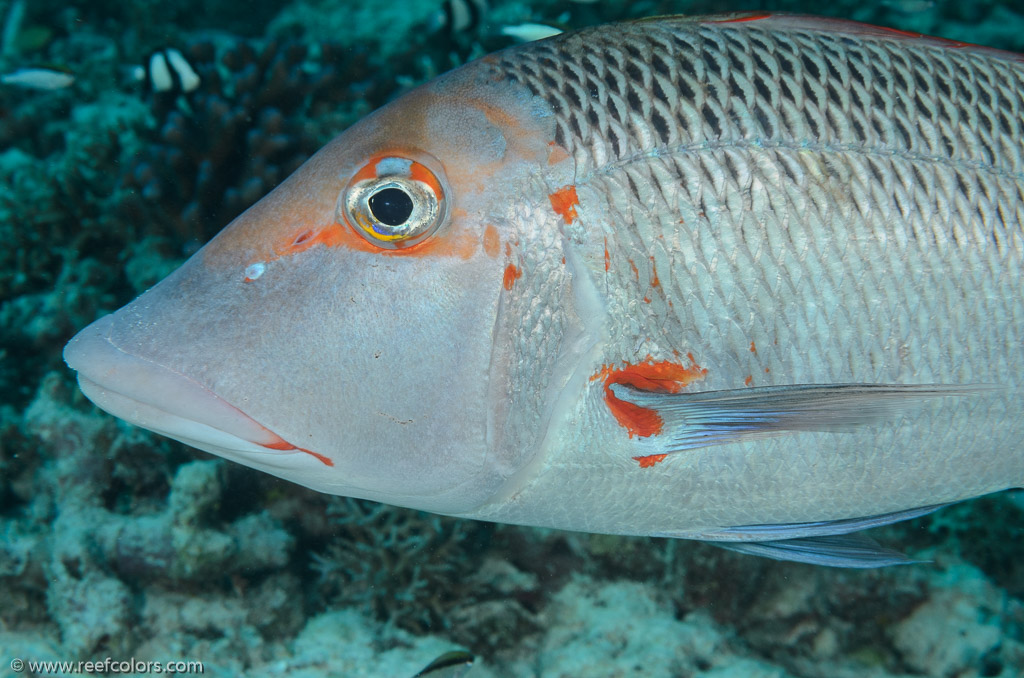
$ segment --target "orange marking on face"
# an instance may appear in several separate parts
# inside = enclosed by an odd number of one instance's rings
[[[568,185],[549,195],[549,199],[553,209],[560,216],[566,224],[572,223],[577,217],[577,213],[575,208],[579,203],[575,185]]]
[[[660,281],[657,274],[656,266],[654,262],[654,256],[650,257],[652,265],[652,273],[651,286],[656,287],[660,286]]]
[[[607,236],[604,239],[604,265],[606,273],[610,270],[610,257],[607,245]]]
[[[556,143],[557,142],[552,141],[548,143],[549,149],[547,161],[547,165],[554,165],[570,157],[566,149]]]
[[[385,155],[380,155],[370,159],[353,177],[351,181],[353,183],[360,181],[377,178],[377,162]]]
[[[502,107],[480,99],[474,99],[467,102],[482,112],[490,123],[503,128],[516,131],[523,131],[523,126],[522,121],[515,115],[511,113]]]
[[[661,433],[664,423],[661,417],[656,411],[619,399],[612,390],[612,385],[621,384],[652,393],[676,393],[689,384],[704,377],[708,371],[698,366],[691,358],[691,366],[686,366],[669,361],[656,362],[649,355],[645,361],[637,364],[626,363],[625,367],[617,368],[613,365],[607,365],[591,377],[591,382],[603,378],[605,403],[618,423],[626,429],[630,437],[647,437]]]
[[[632,458],[639,463],[640,468],[649,468],[663,461],[669,455],[665,454],[656,454],[637,457]]]
[[[652,300],[649,296],[645,296],[643,299],[644,302],[649,304]]]
[[[561,259],[561,262],[563,265],[566,264],[566,259],[564,255]]]
[[[748,375],[745,379],[744,381],[745,385],[749,386],[752,385],[753,379],[752,375]]]
[[[522,270],[511,263],[507,265],[504,273],[503,282],[504,288],[507,290],[511,290],[516,280],[518,280],[522,275]]]
[[[771,372],[769,368],[765,368],[765,370],[764,370],[766,374]]]
[[[335,223],[318,230],[306,229],[289,241],[275,248],[275,259],[304,251],[318,244],[330,247],[343,245],[366,251],[377,251],[379,250],[354,233],[348,232],[339,224]]]
[[[413,162],[410,169],[410,178],[423,183],[430,187],[439,201],[444,200],[444,192],[437,177],[423,165],[417,162]]]
[[[749,349],[751,353],[757,354],[757,350],[754,341],[751,341]]]
[[[352,178],[349,182],[353,183],[379,177],[378,169],[378,163],[385,158],[401,158],[408,159],[409,154],[400,150],[380,153],[370,157],[367,161]],[[419,162],[412,160],[409,169],[409,178],[426,184],[435,194],[439,200],[444,199],[444,191],[438,179],[433,172]]]
[[[637,267],[632,259],[628,259],[628,262],[632,270],[637,281],[639,281],[639,272]]]
[[[370,252],[384,256],[404,256],[419,257],[442,256],[457,256],[463,259],[469,259],[477,249],[479,242],[469,233],[448,233],[428,238],[421,242],[406,248],[398,249],[380,249],[355,233],[347,224],[331,223],[320,228],[302,232],[297,236],[274,248],[274,255],[264,261],[271,261],[301,252],[319,244],[329,247],[336,247],[340,246],[359,251]]]
[[[500,247],[500,238],[496,227],[491,224],[487,224],[484,231],[483,240],[483,245],[485,253],[492,258],[496,257],[499,253]]]

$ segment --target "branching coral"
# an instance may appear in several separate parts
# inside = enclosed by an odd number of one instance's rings
[[[156,92],[150,98],[157,124],[151,141],[122,177],[125,185],[135,189],[136,195],[124,205],[130,218],[157,220],[171,235],[204,241],[285,178],[326,141],[365,112],[358,102],[365,93],[357,84],[368,76],[366,61],[358,52],[344,51],[332,42],[307,46],[301,43],[272,41],[265,44],[236,39],[227,45],[210,42],[194,43],[184,50],[202,80],[198,90],[188,95]]]
[[[465,604],[472,595],[467,580],[493,529],[489,524],[460,520],[348,498],[336,498],[328,511],[337,527],[336,536],[324,553],[314,556],[314,569],[320,574],[319,591],[332,603],[355,604],[371,610],[377,617],[407,629],[421,632],[446,628],[453,606]]]

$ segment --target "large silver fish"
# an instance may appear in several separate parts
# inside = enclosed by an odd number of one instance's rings
[[[321,491],[479,519],[599,532],[706,539],[775,557],[853,567],[899,562],[899,556],[846,534],[1024,483],[1024,300],[1024,67],[1017,55],[843,21],[739,13],[705,18],[662,18],[583,30],[487,56],[413,91],[347,130],[159,285],[124,308],[84,329],[64,350],[85,394],[103,409],[159,433]]]

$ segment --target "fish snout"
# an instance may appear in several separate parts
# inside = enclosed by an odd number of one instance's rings
[[[196,380],[155,361],[126,350],[117,344],[112,337],[119,321],[118,314],[103,317],[80,331],[65,347],[63,357],[68,366],[76,371],[80,388],[89,400],[102,409],[131,423],[206,450],[236,459],[241,455],[249,457],[254,453],[268,458],[287,449],[281,438]]]

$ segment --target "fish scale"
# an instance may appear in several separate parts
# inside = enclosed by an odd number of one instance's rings
[[[737,25],[665,20],[622,25],[614,31],[593,29],[501,57],[500,65],[513,81],[520,81],[550,105],[557,120],[556,141],[574,154],[578,176],[585,176],[617,161],[673,145],[745,140],[757,142],[837,144],[933,156],[984,166],[993,171],[1020,172],[1020,146],[1006,141],[1021,138],[1021,86],[1024,78],[1017,63],[996,60],[986,54],[935,44],[910,45],[897,37],[835,35]]]
[[[574,167],[585,272],[602,294],[608,335],[599,361],[619,365],[692,353],[708,377],[686,387],[691,392],[792,383],[998,383],[1020,387],[1019,338],[1024,330],[1024,311],[1020,302],[1024,220],[1021,167],[1022,66],[1012,55],[867,30],[862,35],[806,29],[790,18],[738,24],[662,20],[589,31],[504,55],[500,67],[548,103],[556,120],[555,141],[569,151]],[[1021,458],[979,462],[983,448],[1011,448],[1024,431],[1020,406],[988,402],[937,406],[912,425],[844,437],[826,433],[712,449],[674,467],[705,477],[723,473],[729,482],[690,481],[685,471],[666,488],[654,482],[620,510],[648,525],[676,520],[711,525],[762,521],[768,504],[781,522],[820,517],[823,505],[836,516],[863,513],[896,490],[858,466],[845,467],[843,450],[871,450],[878,461],[914,448],[930,453],[908,463],[917,479],[902,486],[926,505],[939,476],[958,464],[976,464],[980,472],[939,493],[945,499],[974,494],[1024,474]],[[587,399],[565,418],[569,452],[557,453],[559,468],[589,477],[588,492],[607,497],[619,488],[621,468],[595,474],[592,452],[615,434],[605,418],[602,383],[594,382]],[[563,525],[606,530],[608,517],[551,505]],[[796,476],[817,468],[804,490],[748,459],[787,459]],[[543,474],[520,497],[562,497],[570,490],[561,476]],[[661,287],[651,290],[650,253],[658,255]],[[515,521],[507,505],[486,516]]]

